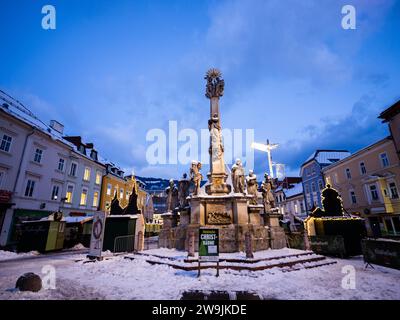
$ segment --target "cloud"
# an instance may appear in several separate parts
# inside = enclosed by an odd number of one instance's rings
[[[389,132],[386,124],[382,124],[377,117],[384,108],[377,104],[377,100],[374,96],[364,95],[354,104],[350,113],[338,118],[326,118],[322,120],[320,124],[301,128],[306,138],[289,140],[280,147],[274,154],[275,158],[279,159],[285,163],[289,169],[288,171],[292,174],[298,175],[300,165],[317,149],[345,149],[354,152],[387,136]],[[261,160],[256,158],[256,162]]]

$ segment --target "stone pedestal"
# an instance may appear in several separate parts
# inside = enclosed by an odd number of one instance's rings
[[[264,222],[261,216],[263,209],[263,205],[249,205],[248,208],[248,221],[250,224],[259,225],[264,225]]]
[[[231,191],[231,186],[227,184],[226,183],[227,178],[227,174],[223,173],[212,173],[214,174],[209,174],[208,177],[210,184],[209,184],[205,186],[205,190],[207,194],[212,196],[225,195],[229,194]]]
[[[280,215],[277,210],[272,209],[271,212],[263,214],[264,218],[264,222],[266,225],[268,229],[270,239],[270,243],[271,249],[278,249],[285,248],[286,246],[286,236],[283,228],[279,225],[279,221]]]

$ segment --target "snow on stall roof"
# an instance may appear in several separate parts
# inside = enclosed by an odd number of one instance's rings
[[[93,217],[83,216],[66,216],[65,219],[66,223],[82,223],[87,222],[93,219]]]

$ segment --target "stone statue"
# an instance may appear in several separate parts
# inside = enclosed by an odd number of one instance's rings
[[[179,207],[182,208],[183,208],[189,205],[188,204],[187,198],[189,194],[189,190],[190,182],[187,178],[187,174],[185,173],[184,173],[182,178],[178,183],[178,189]]]
[[[194,190],[193,195],[199,195],[201,182],[203,178],[203,177],[200,171],[202,166],[201,162],[197,161],[192,161],[192,163],[190,171],[190,177],[194,184]]]
[[[219,119],[217,114],[214,114],[210,120],[209,121],[209,128],[211,140],[211,144],[210,149],[212,161],[216,161],[220,159],[221,159],[224,150],[223,147],[222,139],[221,128],[219,124]]]
[[[220,71],[214,68],[209,70],[208,71],[205,77],[206,81],[207,79],[206,90],[206,94],[205,94],[207,98],[219,97],[223,96],[224,90],[224,86],[225,84],[223,79],[221,79],[222,75]]]
[[[240,159],[236,159],[236,163],[232,166],[231,171],[232,181],[235,194],[236,193],[244,193],[245,184],[245,180],[244,169],[242,163]]]
[[[273,178],[272,180],[266,172],[264,175],[264,180],[261,185],[263,201],[264,209],[265,213],[266,213],[270,212],[272,208],[275,208],[275,197],[274,192],[275,186],[273,182]]]
[[[167,212],[173,212],[173,211],[178,205],[178,190],[176,187],[173,179],[172,178],[169,182],[169,186],[165,189],[167,196],[166,206]]]
[[[253,196],[254,197],[250,200],[250,204],[255,205],[259,204],[258,203],[257,201],[258,195],[257,190],[258,192],[258,187],[257,178],[253,171],[254,170],[249,170],[249,174],[246,178],[247,188],[247,192],[248,194]]]

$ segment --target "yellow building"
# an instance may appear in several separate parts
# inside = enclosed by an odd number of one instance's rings
[[[397,136],[400,132],[391,128],[391,136],[385,138],[371,145],[366,147],[343,159],[323,169],[323,173],[327,184],[331,184],[341,195],[343,202],[343,206],[347,212],[359,215],[365,219],[366,223],[367,231],[370,236],[400,236],[400,199],[399,195],[400,179],[400,163],[396,141],[400,141]],[[400,104],[398,103],[386,110],[391,110],[391,117],[385,118],[385,122],[389,122],[389,126],[394,122],[398,123],[400,116]]]
[[[150,197],[137,181],[134,175],[124,176],[124,171],[111,163],[107,163],[106,166],[106,175],[103,176],[100,200],[100,206],[99,210],[110,214],[111,203],[115,196],[117,197],[121,208],[125,208],[128,204],[130,195],[132,194],[133,188],[136,188],[138,195],[138,206],[142,213],[145,214],[152,210],[151,200]]]

